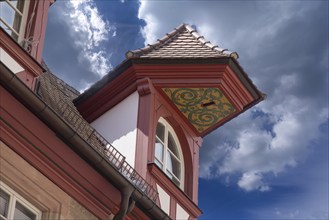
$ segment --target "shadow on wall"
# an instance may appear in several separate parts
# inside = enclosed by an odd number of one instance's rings
[[[91,123],[92,126],[108,141],[120,152],[125,156],[128,163],[133,166],[135,163],[136,137],[137,131],[138,103],[139,101],[139,96],[137,91],[136,91],[101,116]]]

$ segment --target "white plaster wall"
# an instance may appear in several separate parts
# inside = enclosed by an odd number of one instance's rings
[[[188,220],[189,218],[189,214],[178,204],[177,203],[176,210],[176,219],[179,220]]]
[[[136,140],[137,128],[138,106],[139,96],[137,91],[130,95],[125,99],[108,111],[91,123],[92,126],[108,141],[122,154],[126,157],[126,161],[133,167],[134,167],[135,162]]]
[[[15,72],[15,74],[24,70],[4,49],[3,50],[0,46],[0,58],[1,62],[3,62],[14,74]]]
[[[157,189],[157,190],[159,194],[160,205],[161,209],[169,215],[170,211],[170,196],[157,184],[156,183]]]

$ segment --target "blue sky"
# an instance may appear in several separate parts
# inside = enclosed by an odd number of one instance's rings
[[[204,213],[199,219],[328,219],[328,64],[328,6],[328,1],[125,1],[86,0],[82,3],[78,1],[59,0],[50,8],[44,54],[44,59],[52,70],[62,79],[82,91],[124,60],[125,51],[136,49],[153,42],[183,22],[196,26],[199,33],[214,44],[239,53],[239,62],[260,90],[268,95],[266,100],[208,135],[204,140],[200,155],[199,204]]]

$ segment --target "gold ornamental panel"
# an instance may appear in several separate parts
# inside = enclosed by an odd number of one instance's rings
[[[204,131],[230,115],[236,111],[235,107],[234,107],[224,95],[222,91],[218,88],[161,88],[169,98],[188,120],[201,134]]]

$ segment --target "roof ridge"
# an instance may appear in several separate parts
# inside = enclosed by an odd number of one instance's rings
[[[212,50],[215,50],[223,54],[225,54],[236,59],[239,57],[237,52],[232,52],[227,49],[223,48],[221,48],[217,45],[212,44],[211,42],[206,40],[204,37],[205,36],[200,35],[193,27],[187,24],[185,25],[186,29],[194,36],[204,45],[208,47]]]
[[[144,48],[140,48],[136,50],[131,50],[127,51],[126,56],[127,59],[132,58],[138,58],[144,55],[146,55],[154,50],[156,50],[171,40],[176,36],[182,33],[185,29],[190,34],[198,41],[200,42],[200,44],[217,53],[220,55],[227,57],[232,57],[236,59],[239,57],[237,52],[231,52],[224,48],[220,48],[218,45],[214,45],[209,41],[208,41],[201,35],[191,26],[187,24],[183,23],[175,28],[170,32],[165,34],[161,39],[157,39],[156,43],[151,44],[147,44]]]

